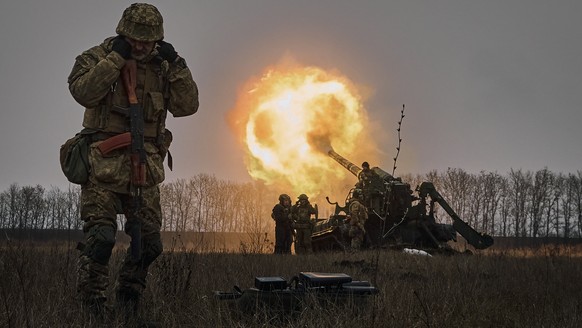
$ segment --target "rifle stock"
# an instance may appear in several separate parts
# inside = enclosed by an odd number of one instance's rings
[[[135,60],[127,60],[121,71],[124,85],[128,98],[129,104],[138,104],[137,96],[136,95],[135,90],[137,83],[136,79],[137,69],[137,64]]]

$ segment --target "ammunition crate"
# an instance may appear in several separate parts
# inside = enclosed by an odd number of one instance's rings
[[[353,280],[349,275],[342,273],[328,273],[306,272],[301,272],[299,275],[299,280],[309,287],[332,287],[336,286],[338,287],[345,283],[349,283]]]
[[[255,277],[255,287],[258,289],[262,291],[283,290],[287,288],[287,282],[284,278],[280,277]]]

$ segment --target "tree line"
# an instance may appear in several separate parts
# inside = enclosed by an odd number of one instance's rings
[[[461,218],[478,230],[497,236],[534,237],[582,237],[582,171],[572,174],[554,173],[545,168],[537,171],[511,170],[505,175],[493,172],[470,173],[458,168],[450,168],[443,172],[434,171],[420,175],[405,175],[401,178],[413,188],[423,181],[432,181],[437,189]],[[199,174],[187,179],[180,179],[160,185],[162,213],[164,217],[162,231],[231,232],[249,232],[254,233],[272,231],[273,223],[270,215],[273,205],[277,202],[278,192],[257,182],[241,183],[222,180],[207,174]],[[13,184],[0,194],[0,229],[80,229],[82,225],[80,219],[80,187],[72,185],[65,190],[55,187],[48,189],[41,186],[21,186]],[[442,222],[447,222],[446,213],[437,210],[437,215]],[[332,209],[326,210],[320,202],[320,213],[327,215]],[[121,215],[118,219],[121,228],[124,221]]]
[[[422,181],[432,181],[442,195],[461,218],[478,230],[495,236],[514,237],[562,237],[567,238],[582,237],[582,171],[572,174],[554,173],[545,168],[534,172],[512,169],[505,177],[495,172],[483,172],[472,174],[457,168],[450,168],[443,172],[432,171],[423,176],[408,176],[403,180],[418,183]]]

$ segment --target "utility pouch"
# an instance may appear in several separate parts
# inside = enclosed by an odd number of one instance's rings
[[[74,137],[66,141],[60,148],[60,162],[62,170],[64,174],[70,182],[77,184],[85,184],[88,180],[90,167],[89,166],[88,158],[89,144],[88,136],[80,133],[77,133]]]
[[[144,101],[143,107],[144,113],[144,122],[157,122],[161,113],[164,111],[164,100],[162,92],[147,92],[146,97]]]
[[[160,151],[160,155],[164,158],[165,158],[169,150],[171,144],[173,140],[173,136],[170,130],[166,129],[164,129],[160,134],[158,137],[158,141],[156,143]]]
[[[157,144],[156,142],[157,147],[158,145],[159,151],[160,156],[161,154],[162,160],[166,158],[167,156],[167,161],[169,169],[172,170],[173,168],[173,159],[171,154],[169,150],[171,144],[173,140],[173,136],[170,130],[166,129],[164,129],[162,133],[159,135]]]

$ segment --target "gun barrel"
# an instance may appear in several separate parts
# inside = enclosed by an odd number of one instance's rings
[[[349,171],[355,176],[358,177],[358,175],[362,170],[362,169],[353,163],[343,157],[337,153],[332,149],[328,151],[328,156],[335,160]]]

